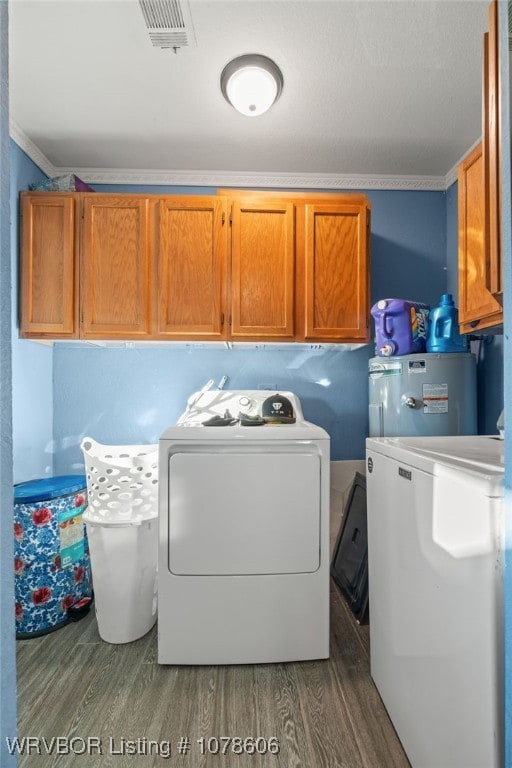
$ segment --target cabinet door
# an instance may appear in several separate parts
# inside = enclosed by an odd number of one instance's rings
[[[502,322],[502,307],[486,287],[486,254],[485,231],[486,222],[485,211],[485,182],[481,142],[463,161],[459,167],[458,178],[459,255],[459,317],[460,329],[462,333],[474,332],[475,329],[490,327]]]
[[[214,197],[175,196],[162,199],[159,204],[159,237],[157,279],[157,333],[159,337],[211,340],[226,338],[226,328],[224,302],[228,221],[226,200]]]
[[[25,337],[72,338],[78,336],[78,320],[76,294],[75,199],[73,195],[41,193],[32,195],[24,193],[21,197],[21,217],[20,334]]]
[[[81,269],[81,335],[90,338],[113,338],[136,339],[150,334],[150,277],[149,198],[135,196],[88,195],[83,197],[83,207]]]
[[[306,340],[365,342],[369,340],[369,266],[368,247],[369,211],[365,205],[336,205],[321,203],[305,205],[305,247],[304,336]]]
[[[231,338],[241,340],[265,339],[270,340],[291,340],[294,335],[294,292],[295,258],[294,203],[273,200],[265,202],[234,201],[232,207],[231,294]]]
[[[501,90],[499,56],[498,13],[498,0],[492,0],[489,9],[489,32],[484,35],[484,69],[483,86],[484,90],[483,151],[486,197],[486,287],[498,301],[502,304],[501,222],[501,201],[500,188],[501,182],[500,123],[501,117],[500,94]]]

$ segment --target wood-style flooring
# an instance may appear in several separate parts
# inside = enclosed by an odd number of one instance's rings
[[[157,662],[157,641],[156,628],[136,642],[112,646],[100,640],[93,612],[86,618],[40,638],[18,641],[18,737],[40,737],[19,759],[19,768],[127,768],[176,766],[202,768],[411,768],[369,673],[369,626],[358,626],[334,584],[331,588],[331,633],[330,660],[258,665],[195,667],[160,666]],[[278,754],[235,754],[239,743],[216,742],[214,737],[275,737],[280,741]],[[331,494],[331,537],[334,541],[339,527],[342,503],[341,494]],[[191,739],[187,754],[177,754],[181,737]],[[50,740],[54,737],[65,737],[60,744]],[[52,751],[48,756],[42,736]],[[207,753],[201,754],[201,737]],[[207,752],[209,738],[212,752]]]

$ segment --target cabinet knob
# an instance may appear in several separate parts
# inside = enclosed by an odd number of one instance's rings
[[[476,320],[470,322],[469,324],[471,328],[474,328],[478,326],[480,322],[480,319],[476,319]]]

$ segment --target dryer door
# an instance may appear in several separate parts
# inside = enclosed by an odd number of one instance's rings
[[[306,451],[279,452],[267,445],[264,451],[233,451],[227,447],[219,452],[209,452],[203,447],[195,451],[173,453],[169,459],[169,570],[176,575],[243,575],[312,572],[318,569],[320,560],[321,459],[314,446],[308,446]]]

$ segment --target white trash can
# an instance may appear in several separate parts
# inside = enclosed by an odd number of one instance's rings
[[[94,602],[99,634],[104,641],[117,644],[131,642],[145,635],[155,624],[157,616],[157,588],[156,571],[158,536],[158,521],[156,517],[133,524],[128,523],[111,525],[88,518],[88,507],[83,516],[87,531],[93,580]]]
[[[98,630],[101,638],[110,643],[127,643],[140,638],[152,628],[157,619],[157,577],[158,523],[157,511],[158,481],[158,445],[140,445],[106,446],[86,436],[81,445],[85,460],[88,495],[88,506],[83,515],[88,537]]]

